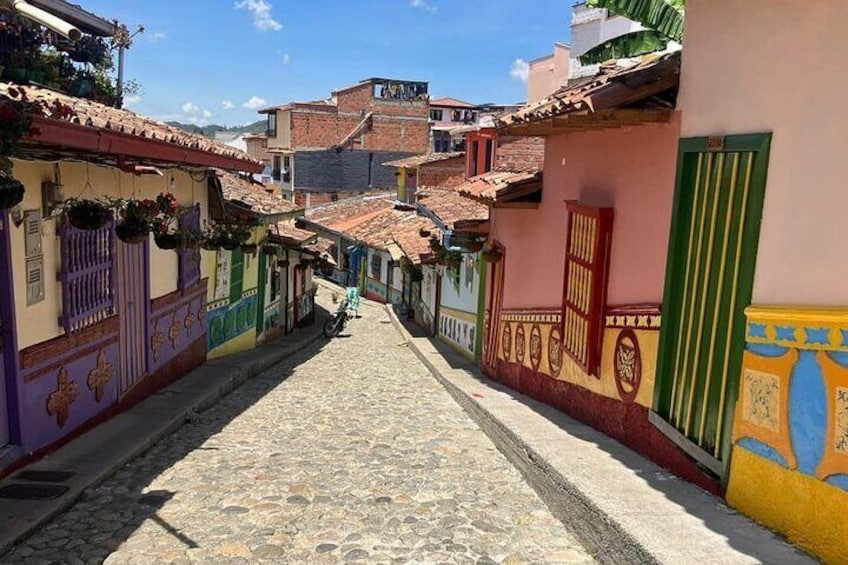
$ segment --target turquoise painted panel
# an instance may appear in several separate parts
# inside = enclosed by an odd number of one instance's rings
[[[826,482],[841,489],[848,491],[848,475],[842,474],[836,474],[838,475],[833,475],[827,478]]]
[[[748,323],[748,333],[750,337],[757,338],[767,338],[766,329],[767,328],[766,324],[754,323]]]
[[[816,351],[800,351],[800,357],[791,375],[789,397],[789,415],[790,437],[800,471],[814,477],[816,470],[825,452],[825,444],[827,420],[827,406],[826,387],[822,371],[816,360]]]
[[[207,313],[207,325],[208,329],[207,342],[207,347],[209,351],[214,349],[254,328],[256,323],[257,297],[251,296],[236,303],[212,311]]]

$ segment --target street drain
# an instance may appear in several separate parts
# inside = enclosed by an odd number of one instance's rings
[[[11,484],[0,488],[0,498],[22,500],[49,500],[58,498],[65,494],[70,488],[62,485],[34,484]]]
[[[67,471],[33,470],[27,470],[29,471],[24,471],[15,476],[13,479],[37,482],[56,483],[64,482],[71,478],[76,473]]]

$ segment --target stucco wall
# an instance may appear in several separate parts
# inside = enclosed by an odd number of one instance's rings
[[[56,226],[57,219],[42,220],[42,246],[44,258],[44,277],[45,299],[30,306],[26,305],[25,241],[23,225],[19,227],[12,225],[11,234],[12,258],[19,348],[23,349],[63,334],[58,322],[62,309],[61,286],[54,275],[60,270],[59,249]],[[173,192],[181,204],[187,205],[194,201],[201,203],[201,217],[207,217],[207,189],[205,180],[197,184],[185,171],[165,171],[165,176],[151,175],[135,177],[114,168],[76,163],[63,163],[60,167],[64,198],[107,196],[117,197],[154,198],[161,192]],[[150,249],[150,276],[151,300],[176,290],[178,274],[177,254],[173,251],[160,250],[151,240]],[[42,209],[41,182],[54,180],[54,168],[51,162],[15,162],[14,175],[26,186],[26,194],[21,206],[24,211]],[[206,262],[201,262],[201,277],[207,276]],[[169,186],[172,175],[175,183]]]
[[[608,305],[662,303],[666,257],[673,198],[679,119],[676,115],[669,124],[655,125],[562,135],[547,138],[542,202],[538,210],[493,209],[494,226],[489,236],[500,241],[506,248],[504,308],[556,307],[561,306],[567,222],[564,200],[578,200],[594,206],[612,206],[615,210],[608,298]]]
[[[479,295],[480,258],[479,254],[463,254],[459,270],[460,274],[459,287],[455,286],[451,279],[450,270],[447,270],[442,278],[441,295],[441,305],[448,308],[476,315]],[[472,262],[471,276],[469,280],[466,264],[467,259]]]
[[[532,104],[550,95],[567,82],[569,74],[570,64],[569,60],[571,51],[567,45],[555,44],[553,54],[529,62],[529,73],[527,85],[527,104]]]
[[[795,0],[692,0],[688,1],[679,105],[683,110],[682,136],[687,137],[728,134],[773,132],[773,137],[752,302],[761,304],[848,305],[848,264],[841,242],[848,238],[848,225],[844,220],[844,211],[848,205],[848,193],[843,186],[848,175],[848,161],[845,157],[845,133],[848,129],[848,113],[842,110],[846,81],[842,53],[848,52],[848,37],[842,29],[848,17],[848,2]]]

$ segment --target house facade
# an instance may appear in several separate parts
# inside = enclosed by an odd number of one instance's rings
[[[261,110],[268,118],[267,147],[272,157],[273,174],[280,177],[282,189],[299,204],[308,208],[351,196],[395,187],[393,171],[381,166],[383,162],[425,152],[429,145],[429,103],[426,83],[388,79],[371,78],[333,92],[331,99],[308,102],[297,102]]]
[[[21,202],[1,215],[0,262],[4,282],[0,287],[0,320],[3,338],[0,373],[0,468],[45,452],[187,373],[206,360],[206,310],[208,270],[196,249],[164,250],[150,236],[124,241],[120,217],[103,217],[104,224],[86,230],[72,226],[65,214],[52,214],[73,196],[86,199],[115,198],[150,200],[167,193],[187,210],[185,219],[198,227],[208,216],[207,172],[211,167],[256,172],[260,166],[245,154],[132,113],[39,88],[0,84],[0,103],[20,103],[22,90],[31,103],[43,104],[33,113],[31,132],[23,137],[21,153],[14,159],[13,175],[27,189]]]
[[[835,55],[848,48],[848,40],[838,29],[848,14],[848,6],[838,1],[812,5],[798,0],[740,3],[724,0],[690,0],[686,7],[685,49],[679,104],[683,110],[677,179],[678,197],[670,256],[681,262],[668,279],[667,289],[679,284],[689,264],[691,281],[665,300],[682,308],[696,298],[696,319],[704,319],[705,336],[717,326],[716,347],[696,365],[703,376],[693,383],[678,367],[672,333],[684,331],[683,344],[691,343],[679,318],[664,316],[663,371],[654,409],[700,451],[722,455],[722,476],[729,503],[830,563],[842,563],[846,557],[848,492],[848,366],[845,355],[848,330],[848,291],[844,283],[845,255],[839,243],[845,236],[842,206],[848,198],[841,184],[847,173],[843,139],[848,123],[845,112],[831,112],[823,121],[820,110],[838,106],[843,79]],[[723,195],[717,214],[708,208],[707,218],[718,217],[711,240],[714,250],[728,248],[727,259],[705,266],[703,257],[698,270],[693,262],[682,261],[690,225],[699,225],[699,205],[717,191]],[[719,450],[703,440],[711,434],[700,434],[705,412],[707,431],[715,420],[723,423]],[[801,46],[779,61],[769,56],[769,46],[788,41]],[[790,89],[784,88],[785,68],[804,68],[803,79]],[[708,186],[692,172],[722,171],[720,184]],[[725,287],[706,286],[706,273],[724,273]]]

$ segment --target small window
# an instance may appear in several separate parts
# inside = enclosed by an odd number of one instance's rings
[[[242,249],[231,250],[230,273],[230,291],[229,296],[231,305],[241,300],[243,292],[244,256]]]
[[[478,157],[479,141],[476,140],[471,143],[470,158],[470,167],[469,176],[476,176],[478,173]]]
[[[493,161],[494,153],[494,143],[492,139],[486,139],[485,155],[485,159],[484,170],[481,172],[487,172],[491,170]]]
[[[441,109],[431,109],[430,112],[430,119],[434,121],[442,121],[443,119],[443,110]]]
[[[281,156],[273,156],[273,171],[272,176],[275,181],[280,181],[282,176],[281,165]]]
[[[370,272],[371,278],[377,280],[381,280],[382,262],[382,256],[378,253],[374,252],[371,257],[370,266]]]
[[[276,111],[268,112],[267,122],[267,126],[266,133],[269,138],[277,136],[277,120]]]
[[[368,157],[368,186],[371,187],[373,186],[373,168],[374,154],[369,152]]]
[[[291,157],[289,156],[284,156],[283,159],[283,169],[288,172],[290,172],[291,168]]]

